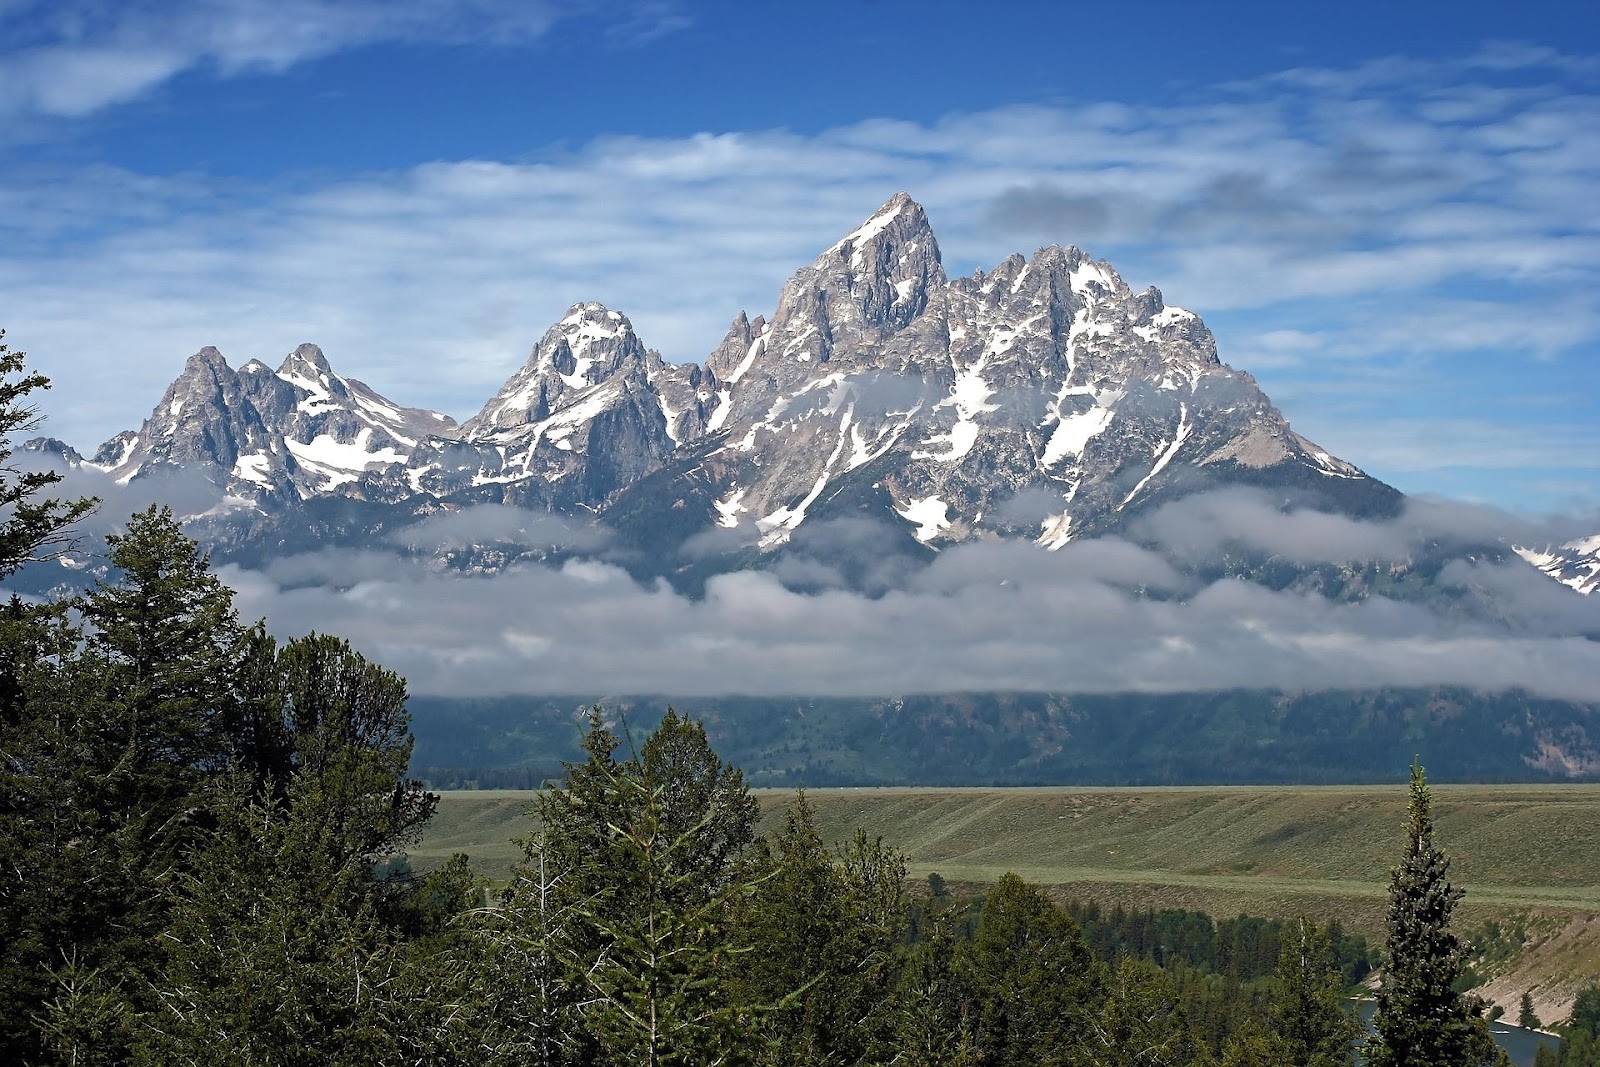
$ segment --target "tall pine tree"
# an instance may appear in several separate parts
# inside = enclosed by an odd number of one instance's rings
[[[974,940],[961,946],[958,956],[961,978],[978,1002],[974,1014],[974,1040],[985,1063],[1072,1064],[1082,1061],[1088,1020],[1094,1016],[1103,995],[1103,978],[1076,923],[1038,888],[1007,872],[986,896]]]
[[[1430,793],[1422,766],[1412,764],[1406,847],[1402,860],[1392,871],[1388,915],[1387,958],[1374,1021],[1375,1033],[1366,1046],[1365,1056],[1370,1067],[1476,1067],[1509,1063],[1470,1004],[1453,988],[1463,969],[1467,949],[1450,928],[1454,909],[1465,893],[1448,881],[1450,860],[1435,843]]]

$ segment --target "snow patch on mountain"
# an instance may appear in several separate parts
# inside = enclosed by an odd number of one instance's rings
[[[1557,581],[1585,595],[1593,594],[1600,589],[1600,534],[1541,549],[1535,549],[1522,546],[1515,547],[1516,553],[1533,566]]]

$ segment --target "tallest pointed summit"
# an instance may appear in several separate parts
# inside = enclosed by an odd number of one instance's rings
[[[857,228],[828,248],[815,263],[813,269],[841,276],[848,289],[861,291],[866,297],[863,311],[882,325],[896,329],[904,327],[924,309],[929,289],[945,284],[941,253],[925,210],[905,192],[897,192]]]
[[[859,270],[869,265],[875,257],[872,253],[892,250],[914,252],[923,249],[936,265],[941,259],[936,239],[924,209],[907,192],[896,193],[858,227],[827,249],[819,259],[818,266],[822,266],[825,261],[840,254],[847,254],[852,266]]]
[[[786,287],[769,331],[774,334],[768,347],[799,361],[827,362],[834,346],[856,339],[881,340],[904,329],[926,310],[931,295],[946,284],[939,248],[925,211],[907,193],[896,193],[864,222],[821,253],[810,267],[795,274]]]

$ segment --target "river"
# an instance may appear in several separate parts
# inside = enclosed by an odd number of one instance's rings
[[[1510,1025],[1502,1020],[1490,1022],[1490,1030],[1496,1041],[1510,1056],[1516,1067],[1532,1067],[1537,1050],[1541,1045],[1558,1046],[1561,1040],[1554,1035]],[[1359,1002],[1362,1021],[1370,1030],[1370,1020],[1376,1008],[1376,1002],[1368,999]]]

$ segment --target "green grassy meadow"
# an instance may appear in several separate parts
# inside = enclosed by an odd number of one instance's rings
[[[937,871],[949,883],[977,889],[1011,870],[1057,894],[1131,906],[1194,908],[1219,918],[1244,913],[1284,918],[1301,912],[1332,918],[1381,942],[1388,873],[1403,844],[1404,786],[1232,787],[845,788],[808,791],[819,830],[828,841],[841,842],[860,828],[904,851],[913,878]],[[1540,1001],[1555,1010],[1572,986],[1600,974],[1600,785],[1446,786],[1434,787],[1437,838],[1452,858],[1452,879],[1468,891],[1458,919],[1463,932],[1474,933],[1490,920],[1522,933],[1495,964],[1497,979],[1513,1000],[1524,989],[1546,990]],[[496,881],[507,878],[521,851],[512,839],[530,832],[533,791],[445,791],[427,837],[411,854],[418,868],[431,867],[456,852],[467,852],[480,875]],[[774,826],[794,797],[791,791],[757,790],[766,826]]]
[[[1219,787],[938,789],[898,788],[827,789],[808,792],[823,837],[840,842],[859,828],[903,850],[915,877],[937,870],[949,882],[988,883],[1010,870],[1040,884],[1125,886],[1135,896],[1154,886],[1182,897],[1201,895],[1252,900],[1263,913],[1282,911],[1271,903],[1297,897],[1340,899],[1361,910],[1384,899],[1388,872],[1403,841],[1405,790],[1397,786],[1363,787]],[[1564,908],[1600,914],[1600,785],[1480,786],[1435,787],[1437,836],[1453,859],[1453,875],[1475,905]],[[423,867],[462,850],[485,877],[502,880],[520,852],[512,839],[531,830],[532,791],[445,791],[427,837],[411,855]],[[793,801],[791,791],[756,791],[769,824]]]

